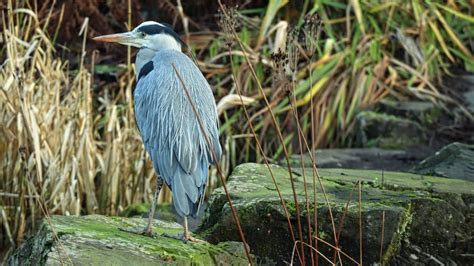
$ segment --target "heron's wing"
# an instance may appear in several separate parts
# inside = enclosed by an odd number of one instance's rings
[[[136,121],[146,148],[150,155],[156,169],[173,191],[173,198],[176,209],[182,215],[193,215],[206,184],[209,163],[214,163],[221,157],[221,149],[218,136],[217,113],[214,98],[210,86],[197,67],[187,56],[178,51],[166,50],[158,53],[153,60],[153,69],[147,74],[139,79],[134,93]],[[188,99],[182,84],[172,65],[173,63],[176,67],[184,81],[204,127],[204,133],[200,128],[199,123]],[[212,147],[208,147],[205,135],[208,137]],[[213,150],[217,158],[211,155]]]

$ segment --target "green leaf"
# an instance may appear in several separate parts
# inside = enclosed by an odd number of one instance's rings
[[[271,24],[279,9],[284,6],[288,3],[288,0],[270,0],[267,6],[267,11],[262,21],[259,34],[257,41],[257,47],[258,47],[262,44],[265,39],[266,35]]]
[[[438,7],[454,15],[471,23],[474,23],[474,17],[467,15],[450,8],[446,6],[444,6],[440,4],[434,4]]]
[[[357,0],[352,0],[352,3],[355,15],[358,22],[358,25],[362,33],[365,35],[365,27],[363,19],[362,11],[361,9],[360,2]]]

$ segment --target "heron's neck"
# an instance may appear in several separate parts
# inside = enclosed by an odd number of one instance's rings
[[[136,67],[136,77],[138,80],[138,76],[143,66],[150,61],[151,61],[157,52],[153,50],[146,48],[141,48],[137,54],[135,63]]]

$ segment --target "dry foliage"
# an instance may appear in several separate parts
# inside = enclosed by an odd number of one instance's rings
[[[57,59],[53,45],[46,36],[35,14],[28,10],[9,10],[6,19],[7,26],[2,35],[8,60],[1,66],[0,83],[4,85],[0,91],[0,160],[1,164],[0,201],[1,211],[6,214],[2,222],[6,232],[5,237],[13,243],[23,239],[26,228],[34,226],[34,219],[45,214],[38,206],[42,206],[52,214],[67,214],[104,213],[115,215],[131,203],[150,201],[154,187],[154,173],[146,160],[143,147],[134,123],[131,96],[132,81],[125,75],[119,81],[118,86],[123,93],[112,99],[109,86],[104,88],[100,97],[93,91],[91,70],[84,67],[84,52],[78,71],[70,72],[68,63]],[[86,36],[87,25],[83,25],[82,36]],[[161,199],[169,197],[166,192],[161,195]]]

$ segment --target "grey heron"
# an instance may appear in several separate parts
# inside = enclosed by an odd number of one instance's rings
[[[188,48],[169,24],[148,21],[141,24],[129,32],[99,36],[93,39],[97,41],[117,43],[138,48],[135,64],[136,68],[136,87],[133,93],[134,103],[135,119],[146,150],[151,158],[157,177],[157,186],[149,213],[148,223],[146,227],[141,233],[152,236],[152,221],[159,193],[164,181],[172,191],[174,207],[178,214],[184,218],[184,230],[183,239],[188,240],[194,240],[188,229],[187,217],[195,217],[203,200],[207,182],[209,165],[217,163],[221,155],[221,149],[218,133],[218,116],[215,102],[211,87],[197,66],[182,50]],[[192,107],[189,96],[193,102],[195,111]],[[201,129],[197,115],[201,120]]]

